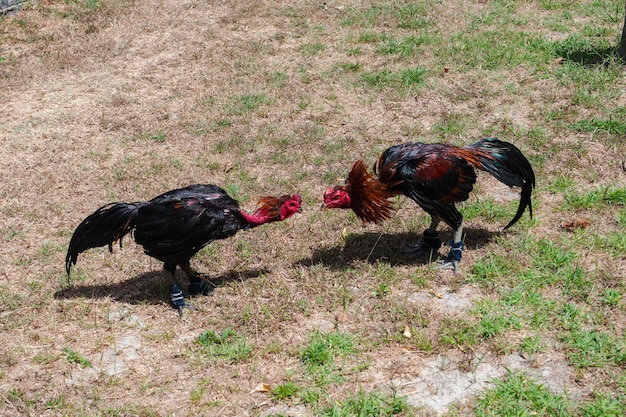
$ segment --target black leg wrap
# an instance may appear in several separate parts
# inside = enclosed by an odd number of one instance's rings
[[[455,244],[452,240],[449,242],[450,246],[450,250],[448,254],[447,258],[451,260],[460,261],[462,258],[462,252],[464,245],[462,241],[456,242]]]
[[[442,243],[438,236],[438,232],[430,232],[428,229],[424,231],[422,240],[421,244],[429,249],[436,251],[440,248]]]

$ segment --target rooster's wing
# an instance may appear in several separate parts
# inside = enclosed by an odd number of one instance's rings
[[[233,235],[239,230],[248,226],[240,214],[237,202],[224,193],[215,192],[192,195],[188,187],[177,192],[169,192],[152,200],[140,209],[137,218],[135,230],[135,241],[144,247],[145,253],[166,263],[178,264],[189,259],[205,246],[217,239],[223,239]]]
[[[459,227],[462,217],[453,203],[467,200],[476,180],[476,174],[473,168],[467,160],[457,152],[460,148],[448,145],[438,144],[409,143],[392,147],[385,151],[379,160],[377,170],[380,180],[387,182],[402,180],[396,187],[422,207],[428,213],[441,219],[452,227]]]

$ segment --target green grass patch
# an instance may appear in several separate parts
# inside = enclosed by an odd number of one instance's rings
[[[262,105],[268,103],[269,99],[266,94],[262,93],[260,94],[244,94],[236,96],[228,103],[224,105],[224,111],[227,116],[237,115],[239,116],[248,114],[258,109]]]
[[[247,341],[245,337],[231,329],[228,328],[219,333],[212,330],[208,330],[200,334],[195,340],[196,344],[200,346],[200,350],[203,355],[211,358],[224,360],[231,363],[240,362],[250,357],[252,353],[253,349]]]
[[[480,336],[479,325],[476,323],[466,319],[447,317],[442,320],[441,323],[438,336],[438,345],[449,348],[462,346],[469,347],[477,345],[480,341]]]
[[[393,71],[386,69],[378,71],[362,72],[360,75],[360,84],[367,87],[379,89],[381,90],[389,88],[394,88],[406,92],[414,87],[424,85],[427,72],[428,71],[422,68],[417,67],[413,68],[408,68],[397,71]]]
[[[344,380],[343,371],[343,367],[345,362],[349,356],[357,353],[355,337],[351,334],[335,331],[328,333],[322,333],[317,331],[312,334],[309,344],[300,351],[300,361],[304,366],[309,377],[311,378],[314,385],[321,388],[326,387],[331,384],[339,383]]]
[[[69,363],[73,363],[85,367],[92,367],[90,361],[85,358],[80,354],[69,347],[64,347],[63,352],[66,359]]]
[[[499,255],[492,255],[483,258],[477,259],[473,265],[471,271],[471,276],[467,279],[471,282],[478,283],[486,287],[491,288],[500,283],[502,277],[510,276],[516,267],[514,263],[506,257]]]
[[[569,361],[572,366],[579,368],[603,367],[608,365],[619,366],[626,364],[626,338],[623,337],[617,338],[606,333],[595,330],[575,330],[564,335],[562,339],[566,346]]]
[[[157,143],[164,142],[166,139],[166,134],[162,132],[156,132],[156,133],[148,135],[148,140]]]
[[[544,69],[554,56],[554,49],[553,44],[537,34],[527,33],[514,29],[488,30],[461,32],[452,35],[448,44],[434,51],[436,57],[444,63],[453,62],[459,70],[466,71],[477,67],[489,70],[511,69],[521,65],[528,66],[538,69]]]
[[[420,53],[420,46],[432,44],[433,40],[428,36],[423,34],[417,35],[412,35],[400,38],[384,36],[380,36],[363,34],[359,39],[361,42],[376,43],[378,44],[374,50],[376,54],[383,55],[396,55],[404,59],[415,57]]]
[[[506,377],[495,382],[495,387],[489,390],[478,399],[474,408],[475,416],[480,417],[504,417],[540,415],[545,416],[569,416],[570,402],[566,397],[551,393],[548,389],[534,381],[523,373],[509,372]]]
[[[626,396],[623,394],[615,394],[613,393],[607,394],[599,392],[594,394],[592,399],[584,403],[579,407],[580,411],[579,415],[587,417],[621,417],[626,415]]]
[[[354,345],[355,340],[353,336],[349,334],[340,332],[333,332],[325,334],[316,331],[312,336],[309,345],[302,350],[300,357],[301,361],[309,368],[323,367],[334,363],[336,357],[345,357],[346,355],[356,353],[356,349]]]
[[[313,56],[318,54],[326,49],[328,47],[324,44],[319,42],[315,42],[313,43],[305,44],[301,46],[300,51],[307,55]]]
[[[383,27],[401,29],[409,29],[414,30],[427,28],[433,24],[429,16],[429,11],[431,11],[432,4],[424,2],[407,2],[400,0],[387,2],[375,3],[366,8],[361,9],[357,8],[351,8],[347,10],[346,16],[341,22],[343,26],[352,27]]]
[[[519,203],[515,201],[508,205],[504,205],[500,203],[496,203],[492,197],[487,197],[483,198],[476,198],[463,203],[459,206],[463,213],[464,219],[480,218],[490,222],[508,222],[513,216],[517,206]]]
[[[576,210],[585,209],[596,209],[615,205],[626,206],[626,187],[622,188],[611,189],[610,187],[605,187],[603,188],[582,192],[571,192],[565,194],[566,205],[566,209]]]
[[[561,270],[562,292],[564,296],[574,300],[583,302],[588,300],[589,292],[590,288],[593,288],[593,280],[594,276],[584,269],[578,266],[570,266]]]
[[[362,66],[359,62],[342,62],[335,65],[337,66],[337,67],[346,72],[353,72],[355,73],[361,70]]]
[[[569,175],[563,174],[553,178],[550,182],[547,187],[549,191],[557,193],[561,193],[568,192],[573,188],[574,188],[576,184],[576,180]]]
[[[530,336],[523,338],[520,344],[520,351],[528,354],[533,355],[542,351],[543,351],[543,342],[539,336]]]
[[[521,326],[519,318],[513,315],[508,315],[489,313],[481,318],[478,329],[480,337],[484,339],[490,339],[498,335],[500,335],[511,329],[521,329]]]
[[[556,272],[565,267],[572,264],[578,257],[577,253],[572,249],[564,245],[558,244],[546,238],[534,238],[530,236],[525,236],[520,242],[526,253],[530,255],[534,267],[541,271]]]
[[[579,121],[573,125],[573,128],[580,131],[589,132],[603,132],[611,134],[622,135],[626,134],[626,122],[609,117],[610,118],[593,118]]]
[[[277,385],[271,389],[271,393],[273,398],[278,401],[282,401],[286,399],[294,397],[300,392],[302,388],[297,385],[294,382],[289,381]]]
[[[366,416],[376,416],[381,417],[397,415],[407,412],[411,409],[405,397],[399,397],[393,394],[385,394],[377,391],[371,392],[367,392],[360,390],[357,394],[339,401],[322,411],[320,415],[326,417],[343,417]]]

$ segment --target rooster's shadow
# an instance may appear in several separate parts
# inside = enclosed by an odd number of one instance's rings
[[[294,263],[299,266],[323,265],[336,270],[345,269],[354,262],[365,262],[373,264],[384,262],[394,265],[423,265],[431,261],[427,255],[417,256],[407,251],[409,245],[415,244],[421,239],[421,235],[413,232],[393,233],[384,233],[367,232],[363,233],[352,233],[345,237],[343,243],[329,247],[314,249],[310,257],[301,259]],[[490,242],[499,232],[478,228],[466,227],[464,239],[466,247],[476,247],[483,246]],[[449,248],[446,242],[452,238],[452,230],[441,231],[439,236],[444,243],[438,253],[433,254],[433,259],[446,255]]]
[[[95,299],[108,297],[118,301],[130,304],[146,304],[155,305],[169,302],[169,290],[173,282],[169,273],[157,270],[139,274],[127,280],[108,284],[101,284],[87,285],[71,283],[66,287],[54,292],[54,299],[90,298]],[[209,295],[214,289],[227,283],[233,281],[245,280],[258,277],[269,272],[268,268],[258,268],[241,271],[237,270],[231,270],[215,277],[200,273],[198,275],[209,283],[209,288],[205,295]],[[183,287],[183,292],[187,297],[187,278],[178,271],[176,276]]]

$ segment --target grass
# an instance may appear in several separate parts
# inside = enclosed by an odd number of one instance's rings
[[[564,416],[569,415],[568,401],[565,397],[552,393],[546,388],[536,383],[530,378],[522,374],[510,372],[505,379],[496,382],[496,386],[478,400],[476,410],[476,416],[514,416],[525,415]]]
[[[376,392],[367,393],[360,390],[356,395],[347,398],[338,403],[331,406],[321,412],[320,416],[331,417],[368,416],[389,416],[401,414],[411,409],[404,398],[399,398],[392,395],[387,395]]]
[[[430,416],[436,402],[443,416],[530,415],[607,416],[626,415],[626,303],[625,260],[626,193],[623,164],[626,128],[624,67],[612,54],[624,20],[622,0],[449,2],[401,0],[319,4],[303,1],[255,4],[230,1],[209,7],[203,1],[172,13],[155,13],[155,1],[32,1],[16,15],[1,18],[0,97],[9,115],[0,125],[0,154],[6,178],[0,185],[0,252],[5,262],[0,272],[1,334],[9,342],[0,357],[0,403],[15,415],[205,415]],[[382,224],[361,224],[351,211],[322,211],[318,199],[327,187],[342,183],[354,160],[362,159],[369,167],[386,147],[406,141],[445,142],[465,146],[487,135],[515,143],[530,160],[537,176],[532,221],[526,213],[513,228],[500,230],[514,215],[518,199],[481,171],[470,199],[457,206],[464,216],[464,256],[457,276],[403,252],[428,227],[429,217],[405,197],[396,198],[397,213]],[[106,247],[82,252],[69,282],[64,273],[65,252],[73,229],[94,209],[110,201],[139,201],[191,183],[219,184],[249,212],[261,195],[302,194],[304,211],[290,220],[248,230],[204,248],[191,264],[212,285],[210,294],[189,299],[198,309],[179,318],[168,302],[169,276],[130,239],[110,254]],[[451,231],[440,225],[441,248],[434,258],[447,254]],[[472,381],[460,391],[444,381]]]
[[[576,192],[565,194],[567,208],[574,210],[589,209],[598,209],[603,207],[615,205],[622,206],[626,206],[626,188],[622,188],[612,189],[608,187],[601,189],[591,190],[584,192]]]
[[[515,372],[509,372],[504,379],[496,381],[496,385],[477,401],[476,416],[514,416],[527,415],[564,416],[578,415],[589,416],[620,416],[626,409],[626,403],[622,395],[607,394],[599,393],[594,395],[592,399],[581,404],[575,404],[566,396],[552,393],[546,387],[536,383],[526,374]]]
[[[63,350],[66,360],[70,363],[76,364],[80,365],[84,367],[90,367],[92,366],[90,362],[85,358],[77,352],[76,352],[69,347],[64,347]]]
[[[324,371],[335,366],[335,357],[341,358],[348,354],[356,352],[352,335],[336,332],[325,334],[317,332],[312,335],[309,345],[304,348],[300,355],[300,359],[307,369],[312,373],[319,371]]]
[[[278,385],[271,390],[272,396],[278,401],[282,401],[289,398],[296,396],[301,389],[301,388],[291,381],[286,382]]]
[[[423,85],[425,77],[426,70],[421,68],[416,67],[403,69],[397,72],[394,72],[387,70],[364,72],[360,74],[360,84],[367,87],[373,87],[379,89],[393,88],[406,93],[411,91],[412,87]]]
[[[253,349],[249,344],[244,336],[243,336],[229,328],[219,333],[212,330],[208,330],[202,333],[196,338],[196,342],[200,347],[200,352],[205,356],[224,360],[232,363],[242,361],[250,357]]]
[[[578,368],[602,367],[609,365],[619,366],[623,365],[626,360],[626,342],[622,337],[618,339],[602,332],[577,330],[570,333],[564,336],[564,341],[567,347],[569,360],[572,365]]]

